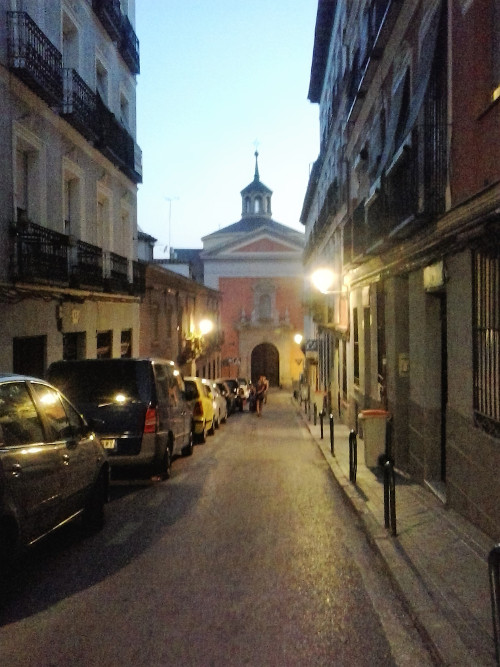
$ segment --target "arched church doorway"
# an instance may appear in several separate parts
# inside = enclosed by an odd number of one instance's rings
[[[260,375],[265,375],[269,381],[270,386],[279,386],[279,353],[277,348],[273,345],[269,343],[263,343],[258,345],[252,350],[251,357],[251,374],[252,382],[256,383]]]

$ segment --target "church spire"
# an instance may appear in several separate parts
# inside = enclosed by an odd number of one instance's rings
[[[257,150],[256,150],[254,154],[255,156],[255,168],[254,181],[259,181],[260,179],[259,175],[258,162],[258,156],[259,154]]]
[[[242,201],[242,217],[247,218],[251,217],[256,218],[272,218],[271,203],[272,191],[260,181],[258,162],[259,151],[257,149],[254,154],[255,156],[255,170],[253,182],[241,191]]]

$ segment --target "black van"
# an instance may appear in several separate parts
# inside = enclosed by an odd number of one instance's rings
[[[173,361],[154,359],[117,359],[93,359],[53,362],[47,372],[47,379],[67,395],[87,419],[91,419],[109,459],[112,468],[135,467],[148,467],[151,473],[166,478],[170,476],[172,456],[179,454],[188,455],[193,452],[192,407],[186,399],[182,375]]]

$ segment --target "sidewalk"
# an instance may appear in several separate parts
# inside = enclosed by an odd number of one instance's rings
[[[473,666],[496,665],[487,559],[494,542],[455,512],[446,508],[436,496],[418,484],[397,473],[395,495],[397,536],[391,536],[384,523],[384,494],[382,471],[367,468],[364,462],[364,444],[361,438],[357,438],[357,469],[356,484],[349,482],[349,429],[343,424],[334,424],[334,457],[330,447],[330,427],[328,415],[324,420],[322,440],[319,414],[316,426],[304,411],[304,406],[292,399],[293,403],[324,455],[341,487],[359,515],[370,542],[379,552],[395,585],[406,601],[411,616],[434,650],[437,664]]]

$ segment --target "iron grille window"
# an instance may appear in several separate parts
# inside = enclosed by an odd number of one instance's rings
[[[473,255],[473,328],[474,362],[473,376],[474,386],[474,412],[476,424],[496,437],[500,437],[500,251],[497,244],[492,249],[475,251]]]
[[[354,370],[354,383],[359,386],[359,335],[358,312],[358,307],[353,308],[353,344],[354,360],[353,364]]]

